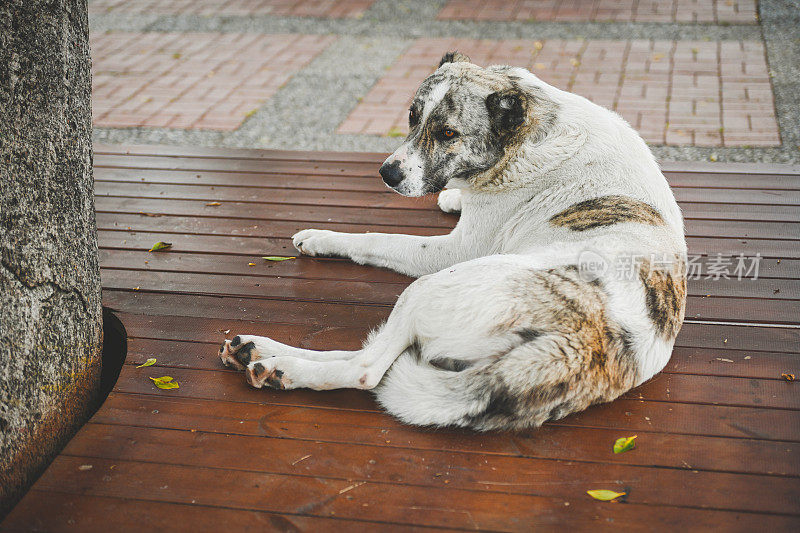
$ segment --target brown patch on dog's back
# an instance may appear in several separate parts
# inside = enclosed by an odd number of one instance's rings
[[[638,200],[629,197],[617,195],[610,195],[579,202],[552,216],[549,220],[553,225],[567,228],[574,231],[584,231],[600,227],[608,226],[620,223],[631,222],[656,226],[663,225],[664,221],[660,213],[650,205]]]
[[[645,301],[649,315],[659,333],[666,339],[675,339],[684,319],[686,296],[686,264],[682,257],[676,256],[674,260],[666,267],[655,268],[651,262],[646,260],[641,263],[639,270],[639,276],[645,291]]]

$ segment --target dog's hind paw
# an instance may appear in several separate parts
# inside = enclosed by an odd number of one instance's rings
[[[458,213],[462,210],[461,201],[461,189],[445,189],[440,192],[438,198],[437,203],[441,210],[447,213]]]
[[[268,359],[270,360],[254,361],[248,365],[246,371],[246,379],[249,384],[256,388],[261,388],[265,385],[273,389],[282,390],[287,388],[291,388],[291,381],[287,378],[282,370],[275,368],[276,364],[275,359]]]
[[[239,370],[243,370],[252,362],[262,359],[256,347],[254,342],[248,340],[246,336],[241,336],[237,335],[231,340],[224,341],[219,351],[220,358],[225,366],[234,368]]]

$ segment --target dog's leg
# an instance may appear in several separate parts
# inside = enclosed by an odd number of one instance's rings
[[[361,351],[345,351],[341,350],[325,351],[315,351],[290,346],[266,337],[245,335],[236,335],[233,339],[224,341],[219,351],[220,358],[225,366],[243,370],[252,362],[267,358],[282,356],[288,356],[318,361],[330,361],[350,359]]]
[[[410,344],[407,321],[394,312],[386,323],[361,350],[350,352],[314,352],[306,349],[301,353],[289,351],[296,356],[286,355],[252,360],[247,366],[246,379],[252,386],[260,388],[266,385],[278,389],[308,388],[318,390],[345,388],[372,389],[378,384],[385,373],[394,361]],[[344,354],[343,358],[333,359],[332,354]]]
[[[349,352],[319,352],[289,347],[268,339],[257,337],[241,337],[234,347],[230,348],[231,343],[224,344],[221,351],[226,353],[232,348],[237,367],[246,366],[247,381],[252,385],[259,388],[266,384],[271,387],[281,389],[308,388],[319,390],[342,388],[372,389],[378,384],[392,363],[414,343],[417,330],[414,319],[419,306],[424,303],[429,277],[411,284],[401,295],[385,324],[371,335],[361,350]],[[259,359],[237,358],[235,354],[244,350],[244,340],[249,342],[248,352],[257,351]]]
[[[293,242],[296,248],[304,254],[312,256],[335,256],[348,258],[360,264],[389,268],[403,274],[415,277],[433,273],[475,256],[474,250],[481,250],[477,243],[472,247],[466,245],[455,231],[449,235],[433,236],[421,236],[375,233],[359,234],[343,233],[326,230],[307,229],[299,232],[293,236]]]

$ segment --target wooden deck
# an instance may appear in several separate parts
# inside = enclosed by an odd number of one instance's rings
[[[129,335],[129,354],[116,386],[101,409],[68,445],[2,525],[2,530],[107,531],[176,530],[180,531],[405,529],[409,526],[493,530],[569,529],[799,531],[800,523],[800,383],[782,380],[781,373],[800,374],[800,173],[797,167],[745,167],[670,165],[667,174],[684,211],[690,253],[763,255],[758,280],[691,280],[686,321],[666,371],[620,399],[523,434],[480,434],[403,426],[379,410],[369,393],[253,390],[239,373],[222,367],[216,352],[227,331],[259,334],[308,348],[356,348],[368,330],[385,318],[409,279],[391,272],[334,259],[303,258],[277,263],[262,261],[263,255],[296,255],[288,237],[306,227],[434,234],[446,233],[457,218],[438,212],[432,199],[408,199],[387,191],[376,174],[382,155],[139,147],[131,150],[99,145],[95,154],[96,202],[105,304],[116,310]],[[629,493],[621,502],[592,501],[585,490],[603,488]],[[611,448],[616,437],[638,435],[636,450],[614,456]],[[173,375],[180,389],[158,390],[148,376]],[[171,251],[146,252],[155,241],[173,242]],[[158,358],[155,367],[134,368],[151,356]]]

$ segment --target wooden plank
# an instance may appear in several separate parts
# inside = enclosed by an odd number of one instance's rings
[[[505,448],[503,452],[470,452],[394,445],[395,432],[371,428],[374,445],[352,442],[348,427],[317,428],[318,438],[298,439],[283,431],[277,436],[268,415],[261,419],[259,434],[227,433],[179,430],[127,425],[88,423],[61,453],[68,456],[227,469],[241,469],[281,475],[300,475],[330,479],[347,479],[434,488],[446,485],[448,489],[568,498],[575,495],[574,487],[586,480],[587,472],[602,470],[609,477],[629,482],[631,494],[640,492],[641,486],[661,479],[660,488],[638,502],[654,505],[691,506],[686,496],[696,498],[695,506],[735,510],[753,510],[753,505],[764,506],[752,493],[737,501],[744,492],[733,490],[726,502],[719,501],[720,493],[674,496],[675,488],[692,484],[693,478],[704,478],[704,485],[736,479],[729,474],[746,473],[754,491],[771,483],[771,492],[780,495],[800,489],[800,479],[796,478],[798,460],[790,451],[797,443],[764,442],[751,439],[727,439],[659,434],[642,434],[637,439],[638,453],[613,454],[614,431],[589,428],[543,428],[534,434],[496,444]],[[353,476],[353,467],[369,457],[376,459],[366,472]],[[335,431],[345,442],[327,441],[328,431]],[[703,446],[702,452],[689,453],[684,447]],[[269,458],[258,462],[242,458],[244,449],[249,457]],[[760,469],[775,468],[773,475],[761,474]],[[800,514],[795,507],[775,511]],[[744,456],[757,459],[746,463],[740,459]],[[694,461],[689,469],[687,459]],[[220,416],[236,415],[219,412]],[[666,471],[674,474],[661,477]],[[785,469],[792,474],[779,473]]]
[[[140,231],[166,231],[174,233],[209,234],[225,234],[234,232],[247,233],[253,236],[268,232],[275,237],[290,237],[299,223],[274,224],[264,225],[260,219],[236,219],[206,215],[201,217],[183,216],[168,216],[151,213],[145,214],[124,214],[98,213],[97,218],[98,228],[104,230],[123,229],[127,227]],[[800,240],[800,223],[781,222],[729,221],[686,219],[686,235],[691,236],[749,238],[761,238],[787,240]],[[326,224],[325,229],[361,233],[375,229],[368,224],[358,224],[348,225],[334,222]],[[424,229],[411,225],[404,227],[395,227],[388,231],[395,233],[427,234]],[[282,231],[282,228],[290,225],[291,229]],[[228,227],[232,228],[231,232],[224,231]],[[438,233],[447,233],[445,228]]]
[[[332,189],[322,190],[271,188],[220,185],[214,186],[195,184],[149,184],[145,187],[135,182],[99,182],[95,186],[95,196],[145,198],[177,198],[188,200],[218,201],[223,202],[231,201],[253,203],[317,203],[324,205],[394,208],[429,208],[436,202],[433,195],[422,198],[405,197],[387,190],[371,192]],[[754,205],[752,204],[796,206],[800,205],[800,191],[773,190],[711,189],[696,187],[683,187],[672,190],[680,203],[699,203]]]
[[[137,533],[175,528],[184,531],[218,533],[223,523],[226,531],[268,530],[294,532],[304,531],[335,532],[368,528],[378,528],[382,531],[407,531],[408,527],[384,522],[344,520],[333,517],[315,517],[284,513],[274,513],[248,509],[230,509],[190,502],[170,503],[147,500],[147,495],[138,495],[134,498],[117,498],[59,492],[57,488],[52,491],[33,489],[0,525],[1,531],[58,531],[82,533],[106,533],[111,526],[116,533]]]
[[[443,214],[434,208],[409,210],[403,215],[403,208],[383,209],[364,207],[322,206],[298,204],[227,202],[215,207],[207,206],[206,200],[187,200],[162,198],[144,199],[125,197],[99,196],[95,199],[97,212],[132,214],[148,213],[177,216],[220,216],[236,218],[253,218],[265,220],[280,220],[355,223],[378,225],[411,225],[446,228],[452,228],[458,218],[454,215]],[[686,203],[680,206],[685,218],[779,222],[796,222],[800,217],[799,206],[775,205],[738,205],[734,208],[726,204],[700,203]],[[420,203],[431,202],[430,198],[417,199]]]
[[[335,343],[347,338],[361,340],[367,330],[375,327],[388,317],[389,307],[335,304],[331,303],[237,298],[104,290],[104,304],[125,314],[125,323],[130,335],[180,340],[204,340],[210,342],[221,342],[220,331],[230,329],[235,333],[242,332],[288,339],[290,344],[301,345],[316,335],[327,340],[331,349],[349,347]],[[793,327],[762,327],[715,324],[698,324],[689,322],[684,324],[676,342],[678,346],[727,350],[797,353],[800,342],[800,329]],[[141,306],[147,306],[148,314],[137,325],[136,316]],[[151,335],[136,335],[144,325]],[[289,329],[287,333],[282,333],[284,327]]]
[[[260,256],[264,254],[266,247],[262,238],[237,235],[199,235],[133,231],[114,231],[103,230],[98,233],[99,245],[108,248],[148,250],[156,241],[165,241],[173,243],[173,251],[196,253],[229,253]],[[751,260],[758,255],[763,259],[776,259],[782,261],[788,259],[800,259],[800,241],[748,239],[700,238],[688,237],[689,254],[695,256],[704,255],[712,259],[720,255],[731,260],[729,272],[733,274],[737,259],[742,253],[745,260],[745,265],[749,267]],[[279,246],[284,250],[291,251],[293,247],[288,239],[282,242],[270,241],[271,246]],[[315,223],[301,224],[297,227],[317,227],[317,229],[326,229]],[[380,231],[387,228],[372,228]],[[431,231],[430,233],[445,233]],[[703,261],[709,263],[707,258]]]
[[[273,430],[269,435],[318,440],[325,434],[325,441],[373,443],[379,445],[387,439],[393,440],[395,446],[413,446],[428,449],[448,449],[499,454],[505,450],[518,451],[513,445],[514,439],[538,432],[541,428],[524,432],[479,434],[455,429],[441,430],[408,426],[378,411],[305,406],[174,397],[158,393],[150,395],[122,393],[118,391],[111,394],[107,403],[92,419],[99,423],[126,424],[177,429],[265,435],[264,422]],[[800,429],[793,411],[619,399],[611,403],[597,405],[558,421],[546,423],[543,428],[556,427],[598,428],[633,434],[642,433],[744,438],[795,443],[787,448],[792,449],[800,439]],[[343,432],[325,429],[330,425],[348,428]],[[215,410],[236,416],[215,416]]]
[[[195,254],[174,254],[176,264],[185,259],[186,268],[156,268],[144,259],[124,263],[125,255],[121,254],[122,262],[113,268],[102,268],[103,287],[114,288],[130,288],[133,280],[144,290],[152,290],[180,292],[200,292],[212,294],[235,295],[331,300],[352,297],[361,302],[393,305],[400,293],[407,287],[411,280],[388,278],[379,282],[364,281],[364,269],[351,269],[359,281],[352,281],[327,276],[322,272],[323,278],[312,278],[308,276],[275,274],[275,262],[263,260],[260,256],[237,256],[233,259],[238,266],[233,271],[216,273],[201,270],[206,258],[193,269],[191,259]],[[695,280],[688,281],[688,294],[692,296],[746,298],[780,301],[800,316],[800,303],[795,303],[800,297],[800,280],[770,279],[721,279],[717,281],[705,279]],[[319,263],[304,257],[293,260],[296,268],[302,268],[305,263]],[[343,261],[338,265],[341,272],[350,265]],[[160,256],[171,255],[163,252]]]
[[[798,410],[800,406],[800,398],[794,392],[793,385],[782,380],[724,377],[681,374],[658,374],[651,380],[625,394],[624,398],[651,401],[689,403]],[[237,401],[253,402],[262,401],[277,402],[288,405],[341,407],[346,406],[351,409],[376,409],[371,396],[351,390],[339,390],[322,392],[300,389],[289,391],[256,390],[245,383],[243,374],[232,370],[205,370],[171,367],[168,374],[180,383],[180,388],[169,392],[174,396],[206,399],[221,398]],[[114,390],[121,392],[151,394],[159,391],[147,376],[154,376],[153,369],[137,369],[131,365],[124,365]]]
[[[670,373],[772,379],[779,379],[782,373],[800,373],[800,361],[796,354],[733,350],[720,350],[679,346],[673,350],[672,358],[663,372]],[[133,331],[129,331],[128,348],[128,362],[142,362],[148,358],[157,355],[159,365],[167,367],[182,367],[204,369],[220,369],[220,363],[215,356],[223,337],[219,332],[213,332],[213,336],[220,339],[211,341],[143,338],[132,336]],[[325,337],[314,336],[305,341],[303,347],[308,349],[325,350],[331,348],[331,341]],[[341,343],[336,343],[337,348],[360,349],[362,335],[353,335],[344,347]],[[277,335],[271,338],[291,345],[290,331],[276,328]],[[237,330],[230,333],[228,339],[241,332]]]
[[[178,184],[185,183],[211,185],[237,185],[241,186],[322,189],[389,191],[376,173],[372,176],[353,177],[345,175],[309,175],[300,179],[295,175],[282,173],[254,172],[248,173],[217,171],[162,170],[108,167],[95,167],[94,172],[95,181]],[[782,174],[766,174],[758,175],[735,173],[714,173],[666,172],[665,176],[672,188],[689,187],[701,187],[709,189],[729,189],[800,190],[800,177]]]
[[[519,530],[562,523],[568,517],[572,527],[589,527],[613,519],[615,527],[630,527],[645,520],[683,528],[708,522],[688,522],[695,514],[701,517],[706,513],[676,512],[675,507],[664,513],[651,506],[633,504],[613,506],[599,502],[585,502],[584,486],[576,487],[568,507],[562,498],[518,495],[494,492],[475,492],[434,487],[426,488],[423,499],[417,487],[366,482],[360,485],[347,479],[337,480],[269,474],[238,469],[212,469],[159,464],[92,459],[93,469],[78,471],[85,458],[60,456],[37,483],[37,488],[110,497],[125,497],[146,494],[154,501],[183,502],[192,499],[203,504],[226,508],[298,513],[313,516],[335,516],[346,519],[379,520],[425,526],[504,530]],[[755,527],[770,523],[793,525],[797,523],[797,517],[780,517],[776,522],[760,515],[758,522],[738,513],[734,515],[715,514],[716,525],[731,524]],[[782,508],[783,495],[775,495],[766,509]],[[646,498],[650,489],[643,487],[641,498]],[[161,489],[167,479],[170,490]],[[103,482],[103,477],[111,477],[111,482]],[[695,488],[691,486],[683,488],[688,492]],[[702,484],[702,475],[696,481]]]

